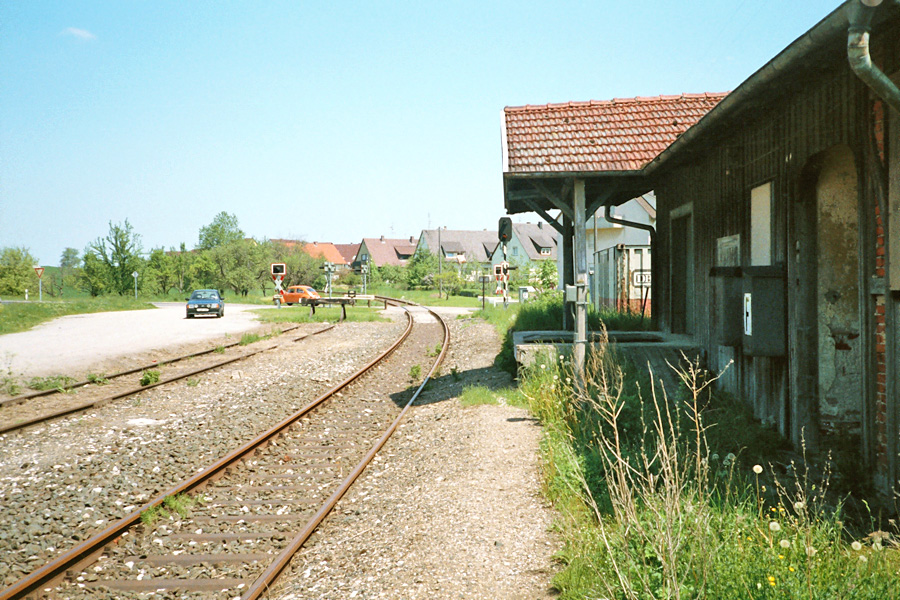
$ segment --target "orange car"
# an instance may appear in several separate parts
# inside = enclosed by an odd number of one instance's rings
[[[281,302],[290,305],[298,303],[303,299],[316,299],[320,298],[319,294],[312,287],[304,285],[293,285],[295,286],[290,286],[282,292]]]

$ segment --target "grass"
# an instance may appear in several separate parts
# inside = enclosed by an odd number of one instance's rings
[[[264,339],[264,336],[254,333],[246,333],[243,334],[239,343],[240,346],[248,345]]]
[[[517,367],[514,356],[513,335],[514,331],[553,331],[562,329],[564,306],[561,294],[552,292],[547,293],[528,303],[511,305],[507,308],[499,307],[492,307],[476,311],[474,315],[486,320],[495,326],[503,340],[501,350],[494,364],[512,374],[516,373]],[[604,330],[628,331],[649,330],[651,325],[650,319],[641,319],[640,314],[628,313],[619,313],[611,311],[599,312],[589,304],[587,330],[596,332]]]
[[[132,297],[108,296],[96,298],[84,298],[68,300],[20,303],[0,304],[0,335],[5,334],[26,331],[41,323],[66,315],[128,310],[149,309],[154,307],[147,301],[143,300],[135,301]]]
[[[759,598],[893,598],[900,558],[879,535],[853,539],[845,525],[841,506],[826,495],[827,477],[817,481],[803,465],[794,465],[795,475],[787,477],[761,465],[773,464],[783,443],[775,439],[729,397],[711,393],[712,379],[695,365],[678,372],[685,386],[671,398],[652,385],[648,373],[637,369],[602,347],[591,355],[583,384],[578,385],[568,362],[544,360],[520,372],[520,390],[530,410],[545,426],[541,449],[545,469],[545,493],[557,509],[565,546],[557,558],[565,565],[553,580],[563,599],[608,597],[631,599],[672,598],[730,599]],[[751,452],[726,452],[755,438]]]
[[[462,406],[493,405],[499,404],[499,400],[493,391],[483,386],[466,386],[463,390],[460,396],[460,402]]]
[[[99,385],[103,385],[109,382],[107,378],[106,378],[104,374],[89,373],[86,378],[88,382],[94,384]]]
[[[385,287],[369,287],[369,293],[407,300],[420,304],[430,306],[448,306],[472,308],[481,306],[481,302],[478,298],[467,296],[451,296],[449,299],[440,295],[438,290],[403,290],[395,288]]]
[[[259,321],[266,323],[312,323],[337,322],[340,318],[340,307],[318,307],[315,314],[310,316],[308,307],[302,306],[285,307],[278,309],[253,310]],[[347,322],[385,322],[390,321],[380,314],[380,309],[375,307],[370,308],[363,306],[347,306]]]
[[[56,376],[40,377],[33,377],[28,381],[27,386],[31,389],[39,391],[52,390],[63,390],[67,386],[76,382],[76,379],[65,375],[54,375]]]
[[[409,376],[411,381],[417,381],[421,376],[421,370],[422,370],[420,365],[416,364],[411,367],[409,372]]]
[[[162,504],[151,508],[141,513],[141,523],[149,527],[154,525],[161,518],[168,518],[175,514],[182,518],[186,518],[190,513],[190,509],[197,504],[203,504],[204,501],[202,497],[193,497],[186,494],[175,494],[177,495],[165,497]]]
[[[160,372],[157,370],[147,370],[142,373],[140,380],[140,386],[146,386],[151,385],[159,382],[160,378]]]

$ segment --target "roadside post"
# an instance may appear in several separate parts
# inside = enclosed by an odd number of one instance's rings
[[[281,296],[283,290],[282,283],[286,274],[286,263],[272,263],[270,266],[270,273],[276,288],[275,292],[276,298],[275,302],[276,307],[280,309],[282,305]]]
[[[479,279],[482,285],[482,310],[486,309],[485,308],[485,304],[486,300],[485,295],[485,289],[486,283],[490,281],[491,277],[488,275],[480,275]]]
[[[325,262],[321,269],[325,271],[327,280],[327,289],[330,299],[332,296],[332,278],[333,274],[336,270],[335,264],[330,262]]]
[[[34,266],[34,269],[38,277],[39,281],[39,301],[42,302],[42,275],[44,271],[44,268],[39,266]],[[26,288],[26,301],[28,298],[28,292]]]
[[[134,293],[135,299],[136,301],[138,297],[137,294],[137,285],[139,274],[136,270],[132,274],[133,279],[134,277]]]
[[[369,270],[369,266],[367,260],[364,260],[360,268],[361,273],[363,277],[363,294],[367,296],[367,277]]]

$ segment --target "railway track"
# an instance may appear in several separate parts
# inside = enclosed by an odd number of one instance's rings
[[[100,598],[146,597],[148,591],[160,597],[262,598],[270,585],[390,436],[442,360],[449,343],[449,328],[436,314],[421,308],[407,308],[408,325],[401,338],[379,357],[265,433],[159,495],[140,508],[0,593],[0,600],[30,597]],[[410,387],[406,370],[413,361],[418,366],[426,359],[427,374],[417,387]],[[151,520],[161,506],[183,514]],[[433,321],[414,328],[426,315]],[[376,383],[393,374],[387,383]]]
[[[163,385],[196,376],[277,348],[283,343],[294,343],[333,329],[334,325],[329,325],[313,332],[290,338],[287,342],[267,341],[272,335],[263,337],[262,345],[248,350],[237,341],[133,368],[104,377],[102,384],[86,380],[69,384],[56,389],[31,392],[0,401],[0,434],[7,433],[90,409]],[[168,366],[164,375],[158,382],[143,385],[139,383],[141,373],[159,369],[164,366]],[[299,326],[283,328],[277,335],[281,336],[296,330]]]

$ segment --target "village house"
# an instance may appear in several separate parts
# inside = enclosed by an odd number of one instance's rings
[[[445,264],[450,263],[463,273],[479,273],[491,260],[491,255],[499,242],[497,230],[451,230],[444,228],[422,230],[415,251],[426,251],[435,256],[439,255]]]
[[[359,246],[354,267],[367,263],[376,267],[381,267],[386,265],[399,266],[405,266],[416,250],[416,239],[412,237],[399,239],[389,239],[381,236],[377,238],[363,238]]]

